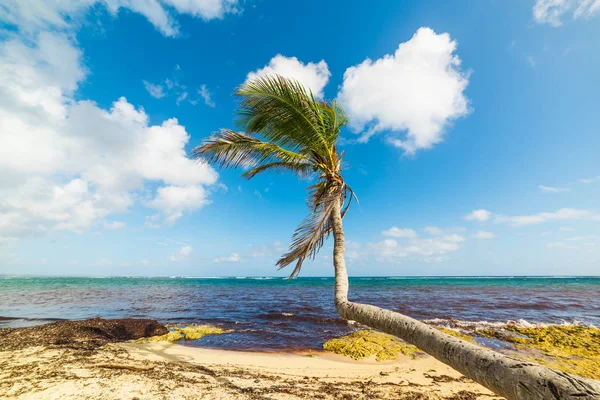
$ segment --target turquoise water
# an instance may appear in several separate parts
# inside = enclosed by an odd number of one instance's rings
[[[293,280],[265,277],[209,278],[142,278],[130,277],[94,278],[34,278],[0,277],[0,327],[26,326],[62,319],[137,317],[152,318],[165,323],[209,323],[237,330],[234,334],[206,338],[187,344],[234,349],[318,348],[328,338],[348,333],[357,328],[338,317],[333,306],[333,278],[300,278]],[[392,309],[422,320],[453,324],[457,322],[504,322],[511,320],[551,323],[582,323],[600,325],[600,277],[357,277],[350,280],[350,297],[354,300]]]

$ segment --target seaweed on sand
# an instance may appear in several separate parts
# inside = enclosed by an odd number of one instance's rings
[[[323,344],[324,349],[335,353],[348,356],[354,359],[360,359],[375,356],[376,361],[394,360],[400,355],[406,355],[415,358],[421,353],[418,348],[402,341],[394,336],[372,330],[359,330],[349,335],[332,339]]]
[[[508,326],[501,330],[492,329],[478,330],[477,333],[483,336],[492,337],[512,343],[520,353],[516,356],[537,362],[555,369],[593,379],[600,379],[600,329],[592,326],[564,325],[550,325],[541,327],[530,327]]]
[[[171,331],[163,335],[139,339],[138,342],[142,343],[155,342],[175,342],[183,339],[190,340],[197,340],[208,335],[215,335],[233,332],[230,330],[225,330],[221,328],[209,325],[199,325],[193,324],[183,327],[176,327]]]

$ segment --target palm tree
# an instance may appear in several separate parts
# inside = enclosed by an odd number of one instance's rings
[[[335,272],[335,307],[341,316],[394,335],[414,345],[500,395],[510,399],[600,399],[600,386],[598,382],[574,376],[532,363],[519,360],[461,340],[402,314],[370,305],[348,301],[348,279],[344,256],[345,246],[342,222],[354,195],[342,176],[342,152],[338,152],[337,143],[341,128],[347,123],[347,118],[341,106],[334,101],[329,103],[318,100],[298,82],[278,76],[255,79],[242,85],[235,94],[241,98],[238,122],[243,132],[224,129],[208,138],[192,152],[195,157],[223,167],[241,167],[247,170],[241,175],[249,179],[265,171],[291,172],[303,178],[316,178],[316,182],[309,187],[308,205],[310,212],[294,233],[289,251],[276,262],[280,269],[294,263],[291,278],[298,275],[305,259],[315,257],[327,237],[332,233],[334,239],[333,260]]]

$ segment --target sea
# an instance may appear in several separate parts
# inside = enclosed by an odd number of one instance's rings
[[[303,277],[291,280],[277,277],[24,277],[1,277],[0,282],[0,328],[31,326],[65,319],[108,318],[151,318],[167,324],[210,324],[233,330],[230,334],[208,336],[196,341],[184,341],[186,345],[235,350],[268,351],[320,349],[325,340],[350,333],[361,326],[338,317],[333,304],[333,277]],[[600,326],[600,277],[356,277],[350,279],[350,300],[375,305],[403,313],[419,320],[449,326],[482,326],[513,321],[525,324],[579,324]]]

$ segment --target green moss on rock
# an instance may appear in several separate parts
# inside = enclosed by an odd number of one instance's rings
[[[394,336],[372,330],[359,330],[349,335],[332,339],[323,344],[323,348],[334,353],[348,356],[354,359],[360,359],[375,356],[377,361],[394,360],[400,355],[406,355],[415,358],[421,353],[417,347],[407,344]]]

